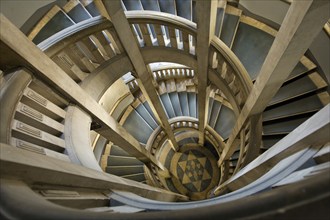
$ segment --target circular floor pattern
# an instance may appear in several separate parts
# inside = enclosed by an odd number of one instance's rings
[[[190,197],[191,200],[198,200],[205,199],[209,191],[217,185],[219,181],[219,169],[217,166],[216,160],[212,153],[207,149],[205,147],[201,147],[197,145],[187,145],[180,148],[180,152],[176,152],[172,158],[171,165],[171,170],[175,177],[172,181],[177,191]]]

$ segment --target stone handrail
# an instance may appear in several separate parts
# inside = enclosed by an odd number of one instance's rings
[[[62,43],[65,38],[68,43],[67,37],[68,39],[70,36],[72,41],[77,40],[77,38],[73,39],[72,36],[78,33],[79,33],[80,37],[84,37],[95,32],[96,31],[104,29],[112,26],[111,22],[109,22],[106,18],[99,16],[97,16],[84,21],[80,22],[53,35],[47,39],[40,43],[38,45],[39,48],[47,53],[47,50],[50,50],[50,48],[56,48],[53,53],[57,53],[55,52],[58,51],[62,50],[65,46],[66,45]],[[81,33],[84,32],[83,34]],[[61,45],[63,46],[58,46]]]

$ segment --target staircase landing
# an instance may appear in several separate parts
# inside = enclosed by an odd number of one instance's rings
[[[214,155],[205,147],[202,147],[197,144],[188,144],[181,147],[179,151],[175,153],[171,159],[171,163],[170,172],[177,178],[172,178],[172,183],[176,190],[182,194],[189,196],[191,200],[199,200],[206,199],[209,191],[213,188],[218,184],[220,175]]]

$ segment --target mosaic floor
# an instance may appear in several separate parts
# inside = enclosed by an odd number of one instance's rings
[[[209,191],[213,189],[218,183],[219,179],[219,170],[216,163],[216,160],[210,151],[203,147],[197,146],[185,146],[180,149],[180,152],[176,152],[172,158],[171,163],[171,172],[177,177],[172,179],[173,184],[177,191],[188,196],[193,200],[205,199]]]

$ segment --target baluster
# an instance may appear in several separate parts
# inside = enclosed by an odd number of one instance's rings
[[[71,64],[70,64],[63,59],[63,55],[64,54],[60,53],[58,54],[53,57],[52,58],[53,61],[63,70],[74,80],[76,81],[79,80],[71,70]]]
[[[78,45],[80,44],[75,44],[71,46],[72,52],[73,50],[76,56],[77,54],[77,56],[81,61],[86,68],[87,68],[89,72],[92,72],[96,67],[84,54],[81,50],[80,46]]]
[[[116,54],[120,54],[124,52],[123,46],[122,45],[114,28],[110,28],[104,31],[104,32],[108,38],[109,38],[112,45]]]
[[[172,49],[173,48],[178,48],[177,40],[175,30],[176,29],[172,27],[168,27],[169,31],[170,41]]]
[[[162,31],[161,25],[155,24],[154,23],[154,27],[156,34],[158,45],[159,46],[165,46],[164,35]]]
[[[218,61],[217,59],[219,55],[214,49],[212,46],[209,51],[209,57],[208,55],[209,60],[208,61],[208,65],[213,69],[215,69],[218,65]]]
[[[86,66],[82,61],[81,57],[77,54],[76,50],[78,50],[78,49],[75,44],[73,44],[63,50],[68,56],[82,72],[88,73],[89,71],[89,70]]]
[[[113,49],[111,48],[110,43],[106,37],[105,36],[103,32],[98,32],[92,36],[94,41],[102,52],[110,59],[116,55]]]
[[[193,55],[197,54],[196,53],[195,49],[196,41],[196,37],[195,37],[191,35],[190,36],[191,39],[190,44],[190,53]]]
[[[189,37],[189,34],[185,32],[182,31],[181,34],[182,32],[182,37],[183,49],[185,52],[190,53]]]
[[[80,41],[80,42],[82,45],[82,49],[92,62],[97,63],[99,64],[104,62],[105,61],[104,57],[103,57],[94,43],[90,38],[91,37],[87,37]]]
[[[74,68],[75,66],[74,62],[73,62],[67,54],[63,51],[61,52],[52,58],[54,62],[58,64],[74,81],[79,82],[83,80],[86,76],[78,67]]]
[[[240,90],[235,96],[236,100],[240,107],[241,105],[241,108],[243,104],[243,100],[241,92],[242,93]]]
[[[144,46],[142,37],[139,30],[139,26],[136,24],[132,24],[131,27],[132,32],[136,34],[135,35],[136,42],[140,47]]]
[[[139,24],[142,34],[145,45],[146,46],[153,46],[152,41],[148,28],[147,24]]]

